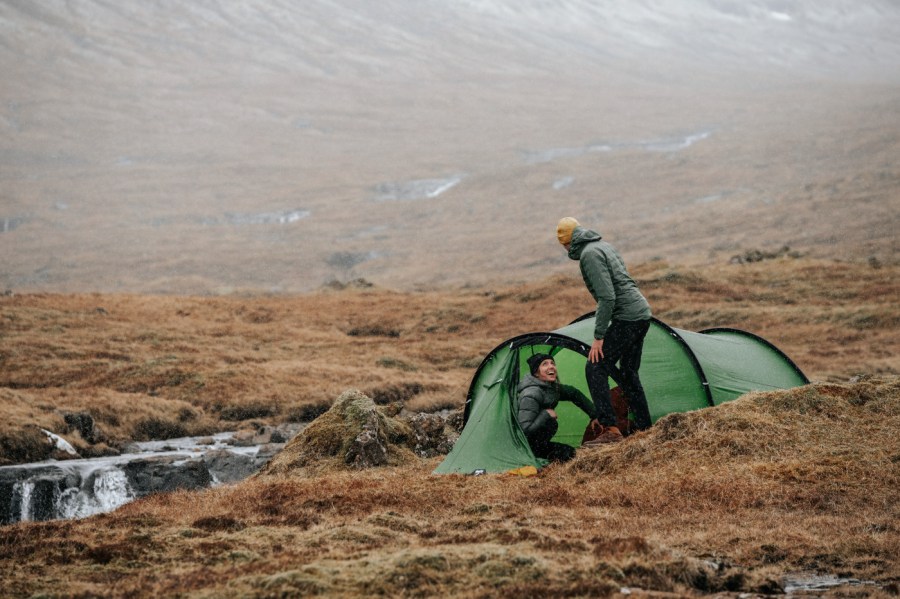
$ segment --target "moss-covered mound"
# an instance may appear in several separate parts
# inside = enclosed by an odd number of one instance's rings
[[[367,396],[356,390],[348,390],[341,394],[329,410],[314,420],[304,431],[289,442],[260,472],[259,476],[275,475],[308,476],[318,475],[337,470],[357,469],[381,466],[397,466],[417,460],[409,445],[413,440],[414,434],[408,424],[388,416]]]

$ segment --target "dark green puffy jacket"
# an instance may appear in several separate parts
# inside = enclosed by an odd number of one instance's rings
[[[570,401],[580,408],[592,419],[596,417],[593,404],[587,397],[574,387],[543,381],[530,374],[524,377],[517,386],[518,406],[517,421],[529,440],[538,439],[548,439],[554,435],[558,426],[556,420],[551,417],[546,409],[555,409],[560,401]]]
[[[568,254],[571,259],[579,261],[582,277],[589,291],[597,303],[594,339],[603,339],[611,320],[636,321],[647,320],[652,316],[649,304],[627,272],[623,259],[612,245],[602,239],[597,232],[579,226],[574,229]]]

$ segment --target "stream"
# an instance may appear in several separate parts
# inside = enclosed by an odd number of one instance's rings
[[[129,444],[122,455],[87,459],[53,460],[0,467],[0,525],[24,521],[80,518],[113,510],[135,499],[153,493],[185,489],[201,489],[241,480],[257,472],[285,443],[247,444],[231,431],[203,437],[189,437]]]

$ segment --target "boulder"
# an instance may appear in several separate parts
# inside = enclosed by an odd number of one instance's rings
[[[180,489],[194,490],[209,487],[212,483],[212,477],[206,464],[201,460],[190,460],[186,461],[182,458],[168,456],[155,458],[131,461],[122,468],[126,475],[131,488],[137,497],[153,493],[174,491]]]
[[[267,455],[259,453],[255,456],[233,452],[226,450],[216,450],[205,453],[202,459],[212,478],[219,483],[230,483],[242,480],[257,472],[262,465],[272,454]]]
[[[260,471],[260,475],[278,475],[311,476],[328,471],[399,465],[409,463],[416,459],[411,447],[413,432],[407,423],[389,416],[369,397],[357,390],[349,390],[340,395],[329,410],[317,418],[298,434]]]
[[[92,444],[97,442],[95,434],[95,423],[91,414],[87,412],[71,412],[69,413],[64,413],[63,416],[67,429],[67,433],[77,431],[83,440]]]
[[[418,413],[405,418],[413,432],[412,438],[413,442],[412,449],[419,457],[428,458],[449,453],[459,436],[459,431],[457,427],[457,417],[461,411],[457,410],[452,412],[438,413]]]

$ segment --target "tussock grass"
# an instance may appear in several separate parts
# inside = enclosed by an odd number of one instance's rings
[[[473,371],[486,353],[503,340],[523,332],[556,329],[595,307],[576,272],[510,287],[400,293],[375,287],[350,287],[301,296],[185,297],[118,295],[16,295],[0,297],[0,403],[5,417],[0,422],[0,436],[38,425],[79,444],[62,420],[63,412],[88,411],[104,432],[111,449],[142,436],[138,421],[152,419],[169,423],[167,434],[199,434],[245,426],[251,419],[271,425],[286,421],[308,421],[324,411],[346,388],[357,387],[380,403],[394,403],[412,410],[432,411],[462,406]],[[760,334],[782,348],[812,380],[842,382],[857,374],[900,375],[900,307],[894,300],[900,293],[900,266],[781,258],[758,263],[692,267],[653,261],[632,267],[658,318],[689,331],[711,326],[731,326]],[[399,334],[352,336],[347,331],[379,328]],[[36,452],[26,452],[14,460],[40,459]]]
[[[405,442],[413,437],[412,430],[404,423],[389,417],[377,408],[373,399],[355,390],[342,393],[328,412],[319,417],[288,443],[283,450],[264,466],[261,475],[319,475],[337,469],[357,467],[360,462],[374,462],[380,465],[397,465],[411,462],[416,458],[411,450],[404,446]],[[369,455],[370,447],[380,452],[386,450],[385,455]],[[367,436],[371,437],[371,445],[361,440]]]
[[[759,263],[687,269],[656,260],[633,268],[658,317],[682,329],[729,325],[762,335],[783,349],[816,384],[791,391],[752,394],[718,408],[671,416],[616,446],[581,450],[573,463],[546,468],[537,478],[431,476],[440,458],[417,459],[404,446],[405,431],[391,415],[401,409],[427,411],[461,406],[475,365],[499,342],[521,332],[557,328],[594,307],[576,274],[508,288],[400,294],[376,288],[354,287],[305,296],[188,298],[111,295],[17,295],[0,297],[0,445],[7,460],[36,459],[27,433],[40,427],[61,434],[80,449],[119,447],[143,435],[196,434],[286,420],[314,421],[262,475],[234,486],[145,497],[110,514],[79,521],[17,524],[0,529],[0,562],[8,596],[166,596],[227,597],[408,595],[413,596],[608,596],[624,586],[642,588],[654,596],[773,592],[786,572],[808,570],[877,581],[886,587],[836,590],[844,596],[885,596],[900,577],[900,453],[897,448],[900,406],[897,267],[781,259]],[[346,443],[360,434],[360,414],[375,418],[393,456],[378,468],[360,470],[347,463]],[[91,447],[64,423],[66,412],[90,413],[103,440]],[[356,337],[346,331],[379,323],[400,335]]]
[[[651,429],[615,445],[581,450],[571,464],[550,466],[536,477],[431,475],[438,458],[363,470],[332,464],[312,477],[301,451],[328,463],[334,446],[354,435],[353,417],[381,409],[359,392],[346,392],[325,415],[305,429],[319,432],[296,441],[272,473],[232,486],[146,497],[112,513],[80,521],[18,524],[0,530],[0,563],[21,572],[6,589],[12,597],[43,593],[119,596],[187,595],[225,597],[410,595],[415,596],[610,596],[623,587],[642,589],[651,596],[687,596],[778,592],[784,573],[808,570],[875,581],[887,588],[900,577],[900,501],[900,457],[895,440],[900,429],[900,378],[876,377],[850,384],[821,383],[787,391],[754,393],[720,407],[666,417]],[[833,591],[832,596],[890,596],[871,586]]]

